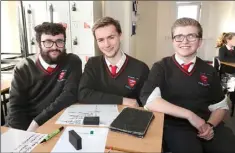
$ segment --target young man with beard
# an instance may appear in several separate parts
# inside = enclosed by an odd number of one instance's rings
[[[31,131],[35,131],[37,128],[63,109],[76,102],[77,102],[77,90],[82,71],[82,66],[80,58],[73,54],[67,54],[65,47],[66,37],[65,28],[61,24],[44,22],[44,23],[35,27],[36,35],[36,39],[40,49],[40,52],[37,56],[24,59],[14,68],[13,79],[11,84],[9,102],[9,114],[7,118],[7,125],[13,128],[21,129]]]
[[[220,81],[215,69],[196,56],[197,50],[201,45],[203,31],[199,22],[190,18],[181,18],[176,20],[172,28],[172,40],[175,53],[173,56],[164,58],[160,61],[154,64],[144,85],[141,92],[141,101],[145,104],[145,108],[151,111],[157,111],[165,114],[164,124],[163,139],[168,151],[174,153],[186,153],[190,152],[199,153],[230,153],[235,152],[235,137],[230,129],[224,126],[223,119],[228,108],[226,97],[223,92],[220,83]]]
[[[95,38],[97,42],[99,48],[103,55],[90,58],[87,63],[85,67],[84,72],[81,79],[79,89],[79,102],[83,103],[92,104],[121,104],[134,107],[141,105],[139,98],[139,94],[143,84],[147,77],[149,72],[148,66],[144,63],[124,53],[120,47],[120,43],[122,34],[121,28],[119,22],[109,17],[105,17],[98,20],[94,25],[92,30]]]

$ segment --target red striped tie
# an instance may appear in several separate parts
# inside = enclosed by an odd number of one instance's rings
[[[184,71],[185,69],[188,73],[188,70],[191,64],[192,66],[193,62],[191,62],[187,64],[182,64]]]
[[[55,68],[49,67],[47,68],[47,72],[51,73],[54,69]]]
[[[111,73],[112,75],[116,75],[117,66],[114,66],[110,65],[111,69]]]

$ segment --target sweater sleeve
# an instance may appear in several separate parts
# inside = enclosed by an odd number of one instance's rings
[[[211,97],[211,101],[210,104],[215,104],[221,102],[225,97],[225,95],[222,88],[219,77],[216,72],[213,72],[213,79],[211,85],[210,96],[208,97]]]
[[[56,98],[54,102],[53,102],[38,115],[33,119],[37,122],[37,123],[39,126],[43,124],[63,109],[77,102],[77,92],[78,86],[82,73],[82,65],[81,60],[77,55],[76,58],[71,60],[72,61],[74,61],[70,63],[71,69],[62,91],[60,95]]]
[[[225,56],[226,50],[225,51],[224,47],[220,47],[219,50],[219,58],[222,62],[223,61],[225,60]]]
[[[27,96],[29,85],[28,85],[30,81],[28,76],[27,73],[26,59],[19,63],[18,63],[14,69],[13,74],[13,78],[11,82],[11,86],[9,92],[9,101],[8,112],[7,121],[6,125],[11,127],[14,128],[19,129],[26,130],[31,121],[29,118],[28,114],[27,116],[28,108],[28,103]]]
[[[222,46],[219,50],[219,59],[223,62],[235,62],[235,54],[233,50],[232,52],[227,49],[226,46]]]
[[[137,96],[138,96],[137,100],[140,106],[143,106],[142,103],[139,98],[140,97],[141,89],[142,89],[144,84],[148,77],[149,71],[149,69],[147,65],[145,63],[144,66],[142,70],[141,77],[140,75],[140,80],[137,91]]]
[[[78,98],[80,103],[93,104],[122,104],[123,98],[124,97],[112,94],[105,93],[94,89],[97,85],[97,81],[100,81],[96,79],[97,77],[95,74],[95,64],[92,60],[94,59],[90,58],[85,66],[85,67],[80,83],[78,93]]]
[[[158,62],[154,64],[149,73],[148,78],[145,82],[141,91],[140,95],[140,99],[143,105],[143,107],[146,103],[149,97],[156,87],[159,87],[161,91],[162,87],[163,89],[164,74],[164,70],[160,63],[161,62]]]

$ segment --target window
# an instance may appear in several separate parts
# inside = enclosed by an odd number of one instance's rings
[[[198,21],[199,21],[200,17],[200,15],[201,3],[199,2],[191,2],[180,1],[176,2],[177,4],[177,20],[178,18],[187,17],[192,18]]]

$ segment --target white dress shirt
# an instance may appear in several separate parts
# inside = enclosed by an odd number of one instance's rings
[[[196,55],[192,60],[185,64],[191,63],[189,62],[193,62],[192,63],[189,67],[188,72],[191,72],[195,64],[196,60]],[[182,66],[180,67],[183,67],[184,61],[180,59],[181,58],[177,56],[179,55],[175,54],[175,58],[178,64]]]
[[[227,45],[226,46],[228,50],[234,50],[234,47],[235,46],[231,47]]]
[[[54,68],[58,65],[55,64],[52,64],[50,65],[44,61],[44,60],[41,56],[41,54],[39,54],[39,60],[44,69],[47,70],[48,67]]]
[[[221,101],[215,104],[211,105],[208,106],[208,108],[211,112],[216,110],[217,109],[226,109],[228,110],[229,108],[227,102],[227,97],[225,94],[225,98]],[[150,95],[147,100],[146,105],[155,101],[157,97],[158,98],[160,97],[161,99],[161,92],[159,87],[156,87]],[[188,70],[190,72],[193,68],[196,62],[196,56],[189,62],[193,62],[193,64],[191,64]],[[177,62],[181,65],[184,64],[183,60],[181,60],[175,53],[175,58]]]
[[[126,60],[126,56],[122,51],[122,56],[120,60],[118,61],[116,65],[117,67],[116,73],[118,73],[122,67]],[[105,58],[106,63],[111,73],[112,71],[110,65],[115,66],[113,65],[109,62],[107,58]]]

